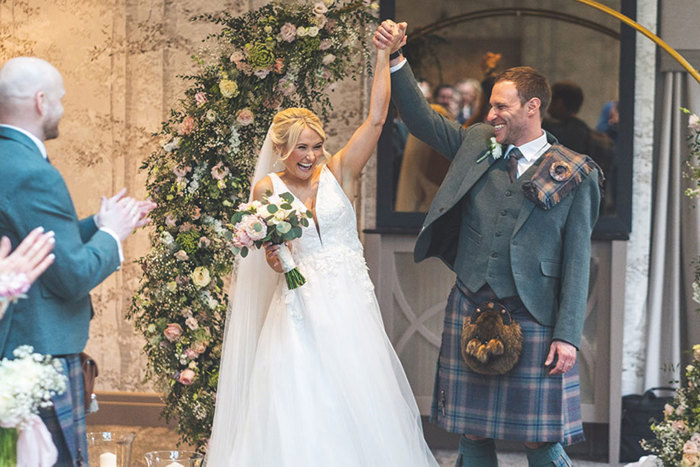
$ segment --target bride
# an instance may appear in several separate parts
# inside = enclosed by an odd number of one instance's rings
[[[423,437],[419,412],[406,376],[385,332],[378,304],[368,274],[356,228],[356,216],[349,198],[360,172],[376,147],[390,100],[389,51],[379,49],[368,117],[339,152],[332,156],[324,150],[326,135],[317,116],[305,109],[291,108],[276,114],[257,164],[252,199],[260,199],[267,192],[292,193],[298,206],[305,205],[314,215],[301,237],[291,243],[294,260],[308,283],[290,291],[283,280],[276,246],[267,246],[265,251],[255,250],[238,264],[231,290],[230,316],[226,328],[213,429],[207,456],[207,466],[269,467],[376,467],[438,466]],[[269,175],[275,162],[283,169]]]

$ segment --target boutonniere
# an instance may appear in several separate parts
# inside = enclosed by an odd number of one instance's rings
[[[492,156],[495,161],[501,157],[503,153],[502,149],[502,145],[497,142],[495,137],[491,137],[489,141],[490,149],[482,156],[475,162],[479,163],[486,159],[488,156]]]

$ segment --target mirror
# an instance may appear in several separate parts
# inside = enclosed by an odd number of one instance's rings
[[[404,53],[433,108],[457,124],[467,125],[484,119],[488,109],[488,96],[495,74],[510,67],[525,64],[532,66],[547,76],[553,88],[553,99],[542,125],[566,146],[591,156],[606,173],[605,194],[594,238],[623,239],[628,238],[631,222],[631,173],[634,71],[634,32],[622,27],[617,20],[576,2],[560,2],[553,0],[501,1],[497,2],[444,0],[428,3],[417,0],[381,0],[380,16],[408,22],[408,40]],[[417,232],[450,162],[410,134],[393,108],[379,143],[377,210],[377,230],[395,229]],[[635,10],[634,0],[607,0],[607,5],[630,16]]]

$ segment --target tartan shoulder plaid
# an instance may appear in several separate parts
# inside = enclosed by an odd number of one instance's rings
[[[542,157],[542,161],[530,181],[523,183],[522,187],[525,197],[544,210],[550,209],[563,200],[595,168],[599,173],[598,182],[602,192],[604,177],[602,170],[594,160],[588,156],[571,150],[560,144],[553,144]]]

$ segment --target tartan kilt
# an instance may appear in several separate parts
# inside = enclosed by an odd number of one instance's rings
[[[431,421],[447,431],[497,439],[530,442],[558,442],[564,445],[574,444],[584,440],[580,408],[580,393],[578,371],[578,363],[564,375],[549,375],[544,363],[549,352],[553,328],[540,325],[525,308],[517,297],[499,300],[509,307],[513,318],[522,326],[523,347],[519,361],[511,371],[504,375],[489,376],[473,372],[465,364],[461,355],[461,335],[464,318],[471,315],[478,305],[494,298],[484,293],[472,294],[473,302],[459,288],[467,289],[458,281],[451,291],[447,304],[440,352],[437,367],[431,413]]]
[[[53,358],[61,363],[64,373],[68,378],[66,390],[61,394],[52,397],[53,406],[40,410],[39,414],[51,434],[59,454],[57,466],[61,467],[68,466],[88,466],[86,427],[84,401],[83,378],[79,354],[74,354]]]

